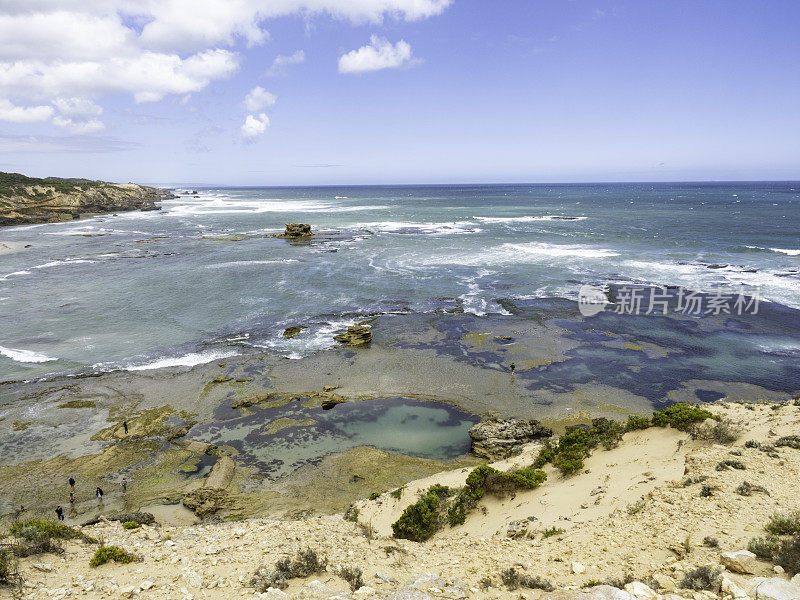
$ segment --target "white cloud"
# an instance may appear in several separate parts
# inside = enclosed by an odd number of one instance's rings
[[[338,65],[339,72],[345,74],[355,74],[412,65],[419,61],[413,60],[411,46],[402,39],[394,45],[384,38],[373,35],[370,39],[370,43],[355,50],[350,51],[339,58]]]
[[[265,90],[264,88],[257,86],[250,91],[245,97],[244,104],[247,110],[251,112],[255,112],[260,111],[267,107],[274,105],[277,100],[277,96]]]
[[[52,116],[54,112],[53,107],[44,105],[27,107],[17,106],[6,99],[0,99],[0,121],[5,121],[15,123],[34,123],[48,121]]]
[[[62,115],[71,116],[98,116],[102,114],[103,108],[87,98],[74,98],[58,98],[53,101],[53,105]]]
[[[53,124],[73,134],[82,135],[96,133],[106,130],[106,125],[98,119],[76,119],[68,117],[59,116],[53,117]]]
[[[257,116],[249,115],[246,117],[245,122],[242,126],[240,131],[243,138],[247,140],[251,140],[264,133],[269,126],[270,122],[266,114],[262,113]]]
[[[303,63],[305,60],[305,53],[303,50],[299,50],[291,55],[278,55],[273,61],[272,65],[267,69],[266,74],[268,76],[281,76],[286,74],[289,66]]]
[[[47,106],[60,98],[90,98],[96,101],[108,94],[131,94],[137,103],[158,101],[168,95],[186,96],[204,89],[212,82],[231,76],[238,69],[241,58],[235,46],[243,42],[250,46],[266,41],[269,35],[265,27],[270,19],[294,15],[308,18],[321,15],[354,23],[380,23],[387,18],[409,21],[427,18],[442,13],[453,0],[0,0],[0,97],[5,99],[0,107],[0,120],[19,122],[47,121],[57,112]],[[98,131],[100,126],[98,118],[84,115],[80,120],[59,110],[59,126]],[[287,66],[304,61],[304,53],[299,51],[291,55],[277,57],[269,69],[279,75]],[[402,41],[392,48],[394,56],[410,53],[408,45]]]

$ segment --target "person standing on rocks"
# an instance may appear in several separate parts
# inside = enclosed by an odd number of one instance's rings
[[[62,507],[59,505],[55,510],[56,513],[59,521],[64,521],[64,513]]]
[[[73,477],[70,477],[68,481],[69,485],[74,492],[75,480]]]
[[[123,422],[123,426],[125,435],[129,434],[128,433],[128,425],[126,420],[124,421]]]
[[[101,505],[103,502],[103,494],[104,496],[103,490],[99,487],[97,487],[96,491],[96,495],[98,499],[98,505]]]
[[[124,476],[121,482],[121,485],[123,493],[123,496],[126,492],[128,483],[126,478]]]

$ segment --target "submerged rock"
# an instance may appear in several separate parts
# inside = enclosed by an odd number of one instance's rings
[[[335,340],[349,346],[359,346],[369,344],[372,340],[372,333],[370,327],[365,325],[354,325],[349,327],[345,333],[334,336]]]
[[[298,334],[303,330],[307,328],[306,326],[290,326],[285,329],[283,333],[283,337],[291,339]]]
[[[491,417],[472,427],[469,432],[472,443],[471,452],[477,456],[493,460],[503,459],[510,456],[523,445],[534,440],[553,436],[552,430],[544,426],[537,420],[510,419],[502,420]]]

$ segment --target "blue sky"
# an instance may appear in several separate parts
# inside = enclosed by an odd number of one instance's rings
[[[81,176],[120,181],[241,185],[299,185],[368,183],[626,181],[800,179],[800,39],[796,34],[800,5],[797,1],[503,0],[241,0],[242,9],[227,9],[223,0],[162,0],[148,9],[144,0],[131,10],[129,0],[10,0],[0,10],[0,169],[39,175]],[[43,49],[37,38],[62,27],[79,33]],[[295,57],[280,73],[268,73],[278,55]],[[245,98],[256,86],[268,93],[246,107]]]

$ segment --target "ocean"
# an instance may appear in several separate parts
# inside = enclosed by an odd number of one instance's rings
[[[627,284],[670,285],[703,290],[722,285],[789,309],[800,309],[800,183],[793,182],[740,183],[398,186],[286,188],[204,188],[164,203],[161,211],[100,215],[72,222],[0,228],[0,241],[13,249],[0,255],[0,380],[28,380],[56,375],[199,364],[256,348],[295,359],[332,347],[334,332],[371,314],[458,311],[483,316],[508,314],[499,299],[577,298],[581,284]],[[288,222],[307,222],[322,236],[307,245],[273,237]],[[800,358],[800,340],[774,333],[759,339],[771,351]],[[282,331],[291,324],[308,326],[301,335],[286,340]]]

